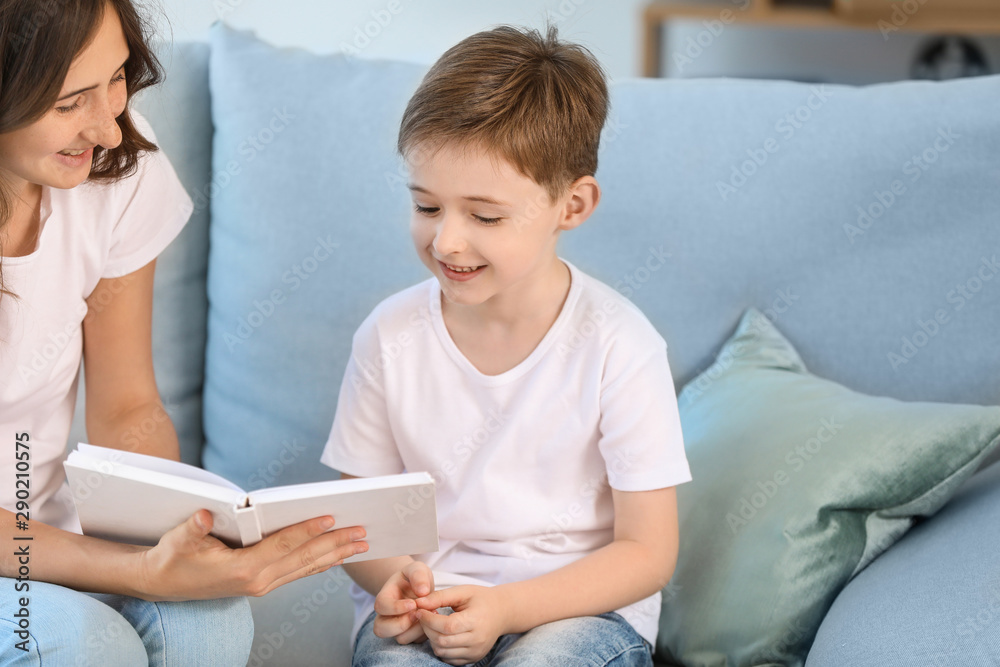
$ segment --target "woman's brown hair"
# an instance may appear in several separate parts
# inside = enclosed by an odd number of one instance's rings
[[[94,37],[107,10],[116,11],[130,52],[125,67],[127,96],[129,101],[136,92],[162,81],[162,68],[148,43],[152,30],[130,0],[0,0],[0,134],[17,130],[38,120],[53,108],[72,62]],[[121,145],[111,150],[94,148],[93,164],[88,180],[103,182],[114,181],[135,173],[141,153],[158,150],[156,146],[144,138],[135,127],[127,105],[117,119],[122,135]],[[0,178],[0,229],[6,225],[12,213],[14,196]],[[16,296],[4,288],[0,265],[0,300],[5,295]]]

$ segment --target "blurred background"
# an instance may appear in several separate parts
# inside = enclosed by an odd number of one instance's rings
[[[209,25],[220,19],[237,28],[253,30],[265,40],[279,46],[306,48],[317,53],[347,51],[359,57],[401,59],[430,64],[447,48],[469,34],[502,23],[543,27],[547,21],[556,24],[565,38],[585,44],[600,58],[613,80],[639,76],[774,78],[859,85],[912,78],[943,79],[1000,72],[1000,0],[695,0],[648,2],[637,0],[259,0],[157,0],[162,8],[161,36],[180,41],[206,40]]]

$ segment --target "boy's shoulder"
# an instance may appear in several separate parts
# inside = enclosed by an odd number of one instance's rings
[[[606,344],[622,343],[626,345],[641,344],[665,344],[663,337],[646,316],[641,309],[616,289],[567,262],[580,282],[581,288],[574,315],[576,321],[574,325],[577,332],[585,335],[589,331],[599,331]]]

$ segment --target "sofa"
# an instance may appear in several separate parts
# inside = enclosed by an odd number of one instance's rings
[[[907,402],[968,405],[993,420],[1000,400],[1000,278],[995,279],[1000,232],[1000,75],[939,83],[910,81],[865,87],[732,79],[615,81],[597,176],[604,194],[595,216],[560,240],[560,255],[633,300],[664,336],[678,392],[718,362],[719,349],[752,307],[793,343],[809,372],[857,392]],[[207,43],[179,43],[162,48],[166,82],[137,100],[196,205],[190,224],[158,260],[154,309],[154,354],[158,387],[179,435],[184,461],[202,465],[248,489],[337,478],[320,463],[355,328],[381,299],[429,276],[410,246],[405,172],[393,149],[401,111],[426,68],[419,65],[275,48],[246,33],[216,24]],[[827,588],[819,626],[795,626],[797,649],[783,658],[750,659],[730,650],[657,651],[659,665],[1000,665],[1000,470],[997,447],[985,444],[955,472],[931,509],[899,519],[878,549]],[[249,665],[349,665],[352,612],[346,575],[338,567],[251,600],[256,629]],[[720,605],[717,616],[771,618],[770,606],[748,602],[748,609]],[[698,599],[697,588],[675,579],[663,601]],[[693,468],[692,488],[706,488],[714,477]],[[682,553],[700,554],[682,521]],[[712,634],[721,648],[732,639],[724,624]],[[70,442],[86,439],[78,419]],[[748,438],[731,446],[754,448]],[[997,439],[987,427],[983,443]]]

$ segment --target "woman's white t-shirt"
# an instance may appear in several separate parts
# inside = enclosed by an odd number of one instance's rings
[[[691,480],[664,339],[639,310],[619,293],[562,259],[571,271],[571,287],[556,321],[530,355],[511,370],[492,376],[481,373],[456,346],[442,318],[440,285],[434,277],[382,301],[358,329],[342,383],[335,418],[321,462],[351,475],[371,476],[420,471],[430,472],[436,482],[440,551],[416,556],[434,569],[437,588],[466,583],[493,585],[528,579],[562,567],[613,541],[614,513],[611,490],[646,491],[673,486]],[[661,601],[659,593],[617,611],[650,643],[655,643]],[[355,633],[371,611],[374,598],[355,585],[351,592],[356,604]]]
[[[176,237],[191,215],[194,207],[165,155],[160,151],[142,154],[135,174],[113,183],[86,182],[69,190],[42,187],[41,226],[35,249],[26,256],[2,258],[3,284],[18,297],[2,296],[0,304],[0,506],[13,512],[17,497],[16,440],[27,434],[30,456],[30,497],[31,519],[79,533],[75,509],[64,493],[56,497],[65,480],[62,464],[74,411],[83,347],[82,324],[88,308],[86,301],[102,278],[121,278],[147,265]],[[155,138],[146,120],[131,112],[141,133],[155,143]]]

